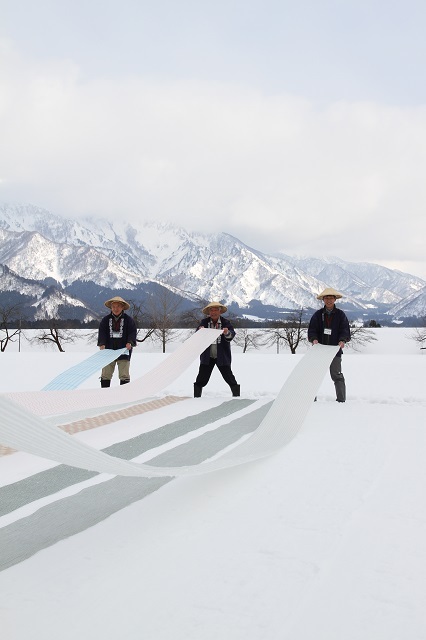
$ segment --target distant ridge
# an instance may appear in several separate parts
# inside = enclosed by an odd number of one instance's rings
[[[96,317],[101,312],[96,293],[123,291],[140,301],[159,286],[167,287],[183,298],[190,307],[200,300],[221,299],[235,312],[267,317],[277,316],[282,310],[313,309],[318,308],[317,293],[331,284],[345,294],[342,305],[352,318],[378,318],[396,319],[426,316],[426,282],[418,277],[371,263],[351,263],[336,257],[323,258],[313,257],[296,258],[285,255],[269,255],[248,246],[227,233],[207,234],[192,233],[174,225],[155,222],[142,222],[137,225],[89,218],[76,220],[64,218],[33,205],[0,205],[0,301],[25,297],[26,308],[33,311],[34,318],[55,315],[85,319]],[[77,316],[68,315],[74,310]]]

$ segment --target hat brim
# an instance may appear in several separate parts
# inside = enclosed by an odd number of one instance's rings
[[[227,307],[223,305],[214,303],[212,303],[208,305],[202,310],[204,315],[209,315],[210,310],[213,308],[219,308],[221,314],[226,312],[227,311]]]
[[[123,306],[123,310],[128,310],[130,307],[129,303],[122,299],[113,298],[109,300],[108,300],[104,303],[105,307],[111,309],[114,302],[121,304]]]
[[[322,292],[317,295],[317,299],[322,301],[325,296],[334,296],[336,300],[342,298],[342,294],[338,291],[332,287],[326,287]]]
[[[322,294],[318,296],[317,297],[318,300],[323,300],[325,296],[330,295],[331,295],[336,298],[334,299],[338,299],[342,298],[342,296],[341,294],[327,293],[323,295]]]

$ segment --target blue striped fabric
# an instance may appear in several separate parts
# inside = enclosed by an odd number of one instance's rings
[[[119,350],[104,349],[97,352],[81,362],[58,375],[43,388],[42,391],[55,390],[70,390],[75,389],[83,382],[94,373],[113,361],[128,350],[124,348]]]

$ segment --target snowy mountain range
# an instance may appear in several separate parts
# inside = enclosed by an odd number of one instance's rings
[[[4,204],[0,208],[0,303],[22,303],[34,318],[53,317],[91,319],[104,313],[103,301],[110,295],[118,294],[135,301],[142,302],[160,287],[165,287],[183,298],[187,307],[194,307],[202,301],[216,299],[224,301],[234,313],[269,318],[285,311],[318,308],[317,293],[327,286],[332,286],[345,293],[341,306],[353,318],[381,318],[396,319],[426,316],[426,282],[418,277],[370,263],[351,263],[335,257],[296,258],[285,255],[268,255],[246,245],[227,233],[208,234],[192,233],[181,228],[159,222],[142,222],[135,226],[120,220],[113,222],[97,219],[66,219],[32,205],[9,206]]]

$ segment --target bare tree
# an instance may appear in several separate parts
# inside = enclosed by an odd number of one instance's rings
[[[264,343],[267,347],[276,343],[277,353],[279,353],[280,346],[281,344],[290,349],[292,354],[296,354],[296,351],[299,345],[307,342],[307,327],[306,322],[303,322],[303,308],[302,308],[289,317],[288,320],[282,321],[275,321],[270,328],[266,329],[267,336]]]
[[[372,329],[361,326],[351,323],[350,328],[351,341],[346,345],[351,348],[355,351],[359,351],[368,344],[374,341],[377,341],[377,339],[372,330]]]
[[[180,337],[181,333],[175,329],[179,315],[179,309],[183,300],[164,285],[161,290],[154,296],[147,301],[147,315],[149,319],[149,323],[153,329],[151,338],[160,342],[162,346],[162,352],[165,353],[167,343],[176,340]]]
[[[14,342],[19,339],[21,334],[20,321],[20,305],[11,305],[9,306],[0,307],[0,351],[4,352],[10,342]]]
[[[420,347],[420,349],[426,349],[426,316],[422,318],[421,322],[423,326],[419,327],[420,328],[415,328],[413,334],[409,337],[419,343]]]
[[[80,333],[80,338],[84,339],[85,338],[86,339],[88,344],[96,344],[98,339],[98,329],[91,329],[84,333]]]
[[[48,329],[40,329],[34,337],[29,340],[33,344],[55,345],[60,352],[64,352],[63,345],[73,343],[77,340],[78,336],[75,330],[60,328],[57,319],[50,319],[48,325],[49,323]]]
[[[180,315],[180,319],[182,323],[182,326],[186,326],[189,328],[194,328],[198,326],[200,321],[200,316],[202,316],[202,309],[208,304],[207,300],[200,298],[197,300],[195,297],[195,306],[192,308],[185,311]]]
[[[243,348],[243,353],[245,353],[250,349],[258,349],[263,343],[263,333],[259,331],[254,330],[250,330],[247,328],[239,328],[237,332],[233,341],[237,345]]]
[[[147,312],[143,310],[145,306],[144,302],[140,302],[138,303],[132,300],[129,300],[130,308],[129,315],[133,316],[137,329],[137,336],[136,341],[139,343],[143,343],[148,339],[154,334],[155,328],[153,327],[149,327],[150,320],[150,316]]]

